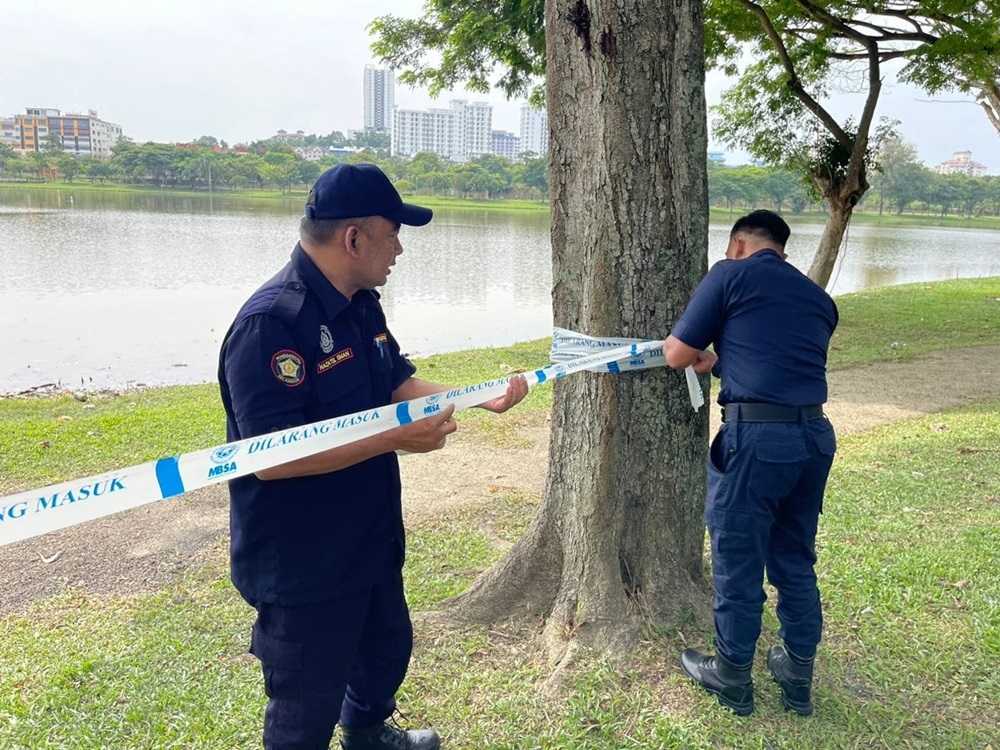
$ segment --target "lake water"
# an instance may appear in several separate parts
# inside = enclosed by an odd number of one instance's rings
[[[225,197],[38,191],[0,188],[0,342],[5,355],[0,364],[0,392],[17,391],[49,383],[90,388],[120,387],[135,383],[196,383],[214,380],[219,343],[238,309],[247,296],[284,264],[295,242],[301,201],[249,201]],[[551,269],[547,213],[505,214],[470,211],[438,211],[430,226],[402,229],[403,251],[381,295],[390,326],[406,352],[425,354],[539,338],[551,333]],[[930,228],[889,228],[858,225],[851,227],[831,291],[835,295],[883,285],[954,278],[1000,275],[1000,231]],[[807,267],[822,230],[820,224],[794,223],[788,258],[800,268]],[[723,256],[730,223],[711,225],[710,260]]]

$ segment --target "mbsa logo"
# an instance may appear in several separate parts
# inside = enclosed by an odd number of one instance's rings
[[[427,403],[432,404],[437,403],[440,399],[442,394],[436,393],[437,394],[432,394],[427,397]]]
[[[432,404],[427,406],[422,410],[425,415],[429,415],[440,411],[441,409],[440,405],[436,404]]]
[[[239,451],[239,446],[234,444],[223,446],[218,448],[211,454],[210,459],[214,464],[226,464],[232,456],[233,456]]]
[[[230,462],[213,467],[211,467],[208,472],[208,477],[210,478],[222,476],[237,471],[237,466],[236,462]]]

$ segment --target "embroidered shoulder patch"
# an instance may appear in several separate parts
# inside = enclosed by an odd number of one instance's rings
[[[292,388],[302,383],[305,378],[304,360],[299,354],[291,350],[281,350],[273,355],[271,362],[271,369],[277,379]]]

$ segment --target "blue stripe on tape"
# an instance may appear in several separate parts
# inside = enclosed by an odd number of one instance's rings
[[[619,373],[620,371],[619,365],[615,361],[607,364],[608,371],[612,373]]]
[[[537,370],[535,373],[539,384],[544,383],[547,378],[544,370]]]
[[[631,347],[631,353],[633,358],[637,356],[638,356],[638,345],[636,344],[632,344]]]
[[[155,467],[156,478],[159,484],[162,497],[167,498],[182,494],[186,491],[179,470],[178,457],[170,457],[158,460]]]
[[[410,423],[413,421],[409,413],[409,406],[407,402],[402,402],[397,405],[396,414],[397,419],[402,426]]]

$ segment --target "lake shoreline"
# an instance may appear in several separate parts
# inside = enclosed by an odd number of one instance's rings
[[[141,196],[169,196],[238,201],[251,205],[258,201],[267,203],[284,202],[295,205],[289,213],[297,213],[299,204],[305,201],[309,191],[302,189],[294,189],[287,191],[267,190],[193,190],[175,187],[160,187],[117,184],[94,184],[83,182],[26,182],[0,181],[0,196],[4,190],[21,190],[45,192],[85,191],[99,193],[114,193]],[[948,215],[876,212],[857,208],[852,217],[852,224],[941,227],[1000,230],[1000,217],[969,217]],[[551,204],[544,200],[460,198],[456,197],[407,193],[403,198],[437,210],[480,211],[499,213],[549,213]],[[744,207],[730,209],[712,205],[709,210],[710,222],[732,222],[752,209]],[[796,213],[781,210],[782,215],[791,223],[825,222],[826,212],[813,210]]]

